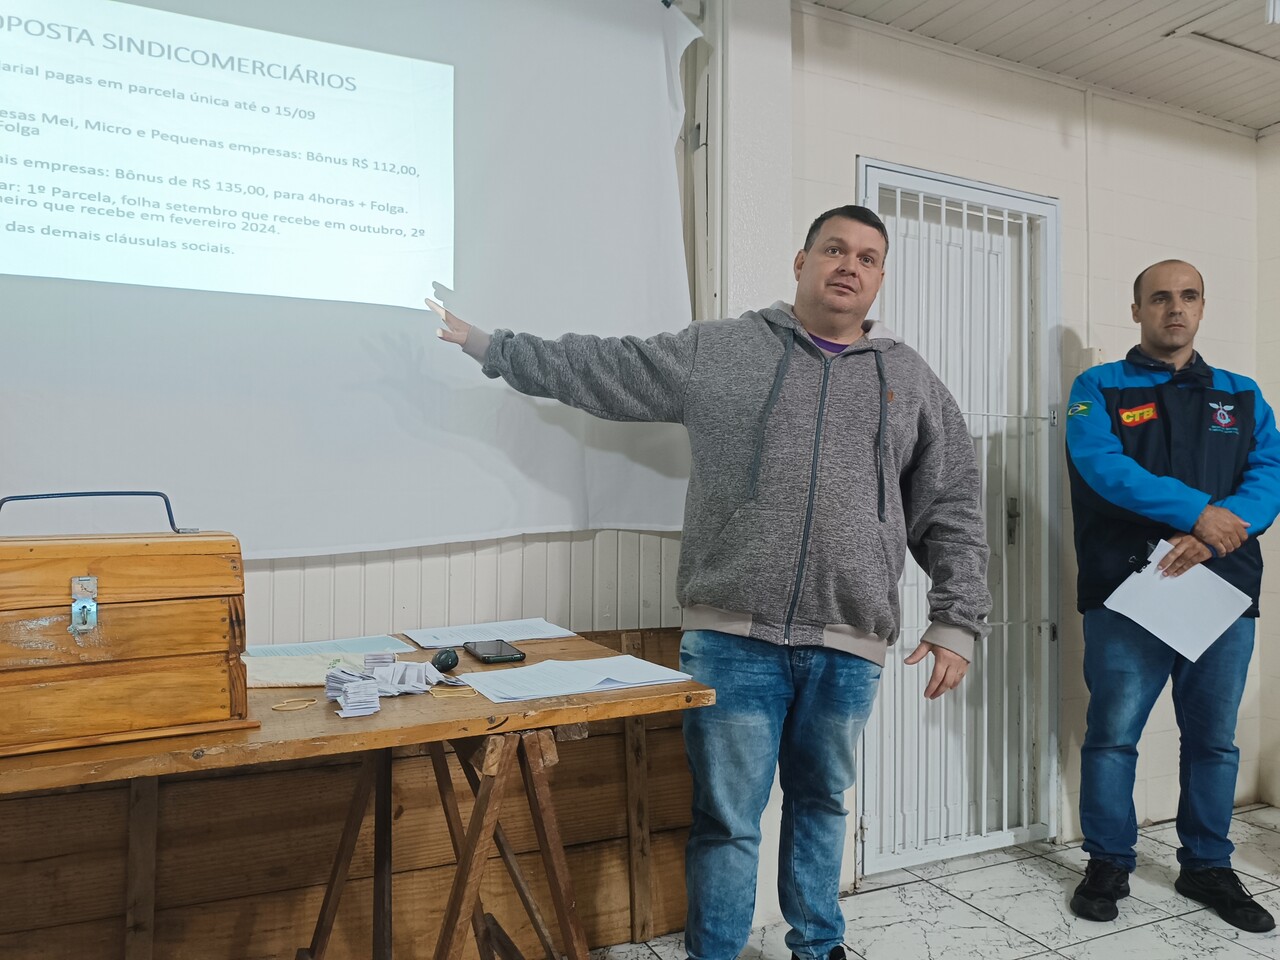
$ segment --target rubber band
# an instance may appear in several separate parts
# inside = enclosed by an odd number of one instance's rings
[[[284,712],[302,710],[318,702],[316,698],[293,698],[271,706],[271,710]]]

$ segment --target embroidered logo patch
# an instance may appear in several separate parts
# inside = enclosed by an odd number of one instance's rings
[[[1214,410],[1209,428],[1210,432],[1238,434],[1239,430],[1236,418],[1230,413],[1234,408],[1234,404],[1228,404],[1209,402],[1209,406]]]
[[[1137,407],[1125,409],[1123,408],[1118,411],[1121,421],[1126,426],[1135,426],[1158,419],[1156,404],[1152,402]]]
[[[1067,410],[1067,417],[1088,415],[1091,411],[1093,404],[1091,401],[1080,401],[1070,404]]]

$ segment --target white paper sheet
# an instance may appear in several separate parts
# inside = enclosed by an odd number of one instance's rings
[[[461,678],[480,693],[495,702],[515,701],[677,682],[691,679],[690,675],[626,655],[581,661],[548,660],[526,667],[465,674]]]
[[[1162,576],[1158,568],[1159,562],[1173,547],[1162,539],[1151,555],[1147,566],[1127,578],[1104,603],[1106,607],[1127,617],[1142,626],[1193,663],[1249,607],[1251,598],[1200,563],[1177,577]]]
[[[489,622],[469,625],[413,629],[404,631],[405,635],[423,648],[430,648],[459,646],[465,642],[492,640],[505,640],[512,643],[523,640],[565,637],[574,636],[573,632],[553,624],[543,618],[531,618],[518,620]]]
[[[246,657],[294,656],[359,654],[388,651],[397,652],[412,652],[414,647],[388,635],[361,637],[309,642],[259,645],[248,645],[242,655]]]
[[[359,656],[354,654],[339,655],[319,654],[310,654],[299,656],[242,656],[247,672],[247,686],[251,688],[268,687],[291,687],[324,686],[326,672],[338,666],[359,670],[362,665]]]

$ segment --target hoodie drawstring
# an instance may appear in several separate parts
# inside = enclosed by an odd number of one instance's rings
[[[881,523],[886,521],[885,469],[887,433],[888,399],[887,383],[881,351],[873,350],[879,382],[879,423],[877,433],[877,442],[878,516]]]
[[[788,370],[795,341],[794,331],[789,328],[783,328],[786,332],[783,354],[778,364],[770,393],[765,406],[758,433],[757,442],[749,479],[748,498],[751,499],[755,497],[768,420],[779,396],[783,381]]]
[[[878,520],[886,523],[886,500],[885,471],[888,424],[888,390],[882,352],[873,349],[879,385],[879,416],[876,441]],[[784,328],[787,334],[783,354],[777,366],[771,390],[761,418],[748,486],[748,499],[754,499],[756,492],[768,420],[776,403],[790,363],[795,341],[795,332],[789,328]]]

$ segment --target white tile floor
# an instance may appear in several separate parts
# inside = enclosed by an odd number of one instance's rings
[[[844,940],[851,956],[871,960],[1022,960],[1026,958],[1095,960],[1280,960],[1280,933],[1250,934],[1238,930],[1175,891],[1177,837],[1172,824],[1160,824],[1141,830],[1138,869],[1131,878],[1132,896],[1120,903],[1120,919],[1107,925],[1078,920],[1069,910],[1068,901],[1083,872],[1085,858],[1078,847],[1036,843],[869,877],[858,893],[841,901],[848,923]],[[1280,917],[1280,809],[1254,806],[1238,810],[1233,821],[1234,863],[1247,888],[1272,912]],[[682,936],[674,933],[643,944],[629,944],[593,951],[593,960],[685,960]],[[755,930],[740,960],[788,960],[784,923]]]

